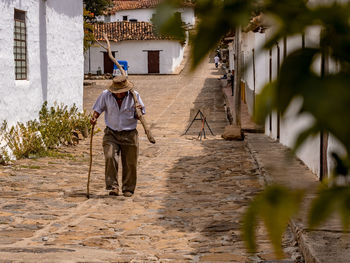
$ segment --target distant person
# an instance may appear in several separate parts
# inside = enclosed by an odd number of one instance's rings
[[[218,55],[217,54],[214,58],[215,66],[217,69],[219,64],[220,59]]]
[[[219,50],[218,48],[216,52],[218,53],[216,53],[220,60],[221,58],[220,49]]]

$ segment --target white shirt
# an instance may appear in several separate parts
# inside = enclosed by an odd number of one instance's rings
[[[125,96],[122,102],[120,109],[116,100],[112,93],[108,90],[104,90],[98,98],[93,106],[93,110],[99,113],[105,112],[105,125],[115,131],[130,130],[136,129],[138,119],[135,118],[135,109],[133,96],[130,92]],[[142,107],[142,113],[145,114],[145,107],[143,103],[139,94],[135,90],[135,93],[139,103]]]
[[[215,56],[214,58],[214,62],[217,63],[219,63],[219,59],[220,60],[218,56]]]

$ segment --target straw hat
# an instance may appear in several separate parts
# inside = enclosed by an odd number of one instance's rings
[[[113,78],[113,82],[112,83],[108,88],[109,91],[113,93],[122,93],[128,91],[134,87],[133,83],[128,80],[126,76],[117,76]]]

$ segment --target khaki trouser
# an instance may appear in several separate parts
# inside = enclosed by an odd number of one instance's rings
[[[105,177],[106,189],[109,190],[115,189],[119,187],[118,180],[118,160],[119,154],[121,154],[122,168],[122,191],[124,192],[128,191],[134,193],[136,185],[137,175],[137,164],[139,144],[138,139],[138,134],[137,130],[125,131],[114,131],[107,127],[104,131],[103,143],[103,147],[105,159]]]

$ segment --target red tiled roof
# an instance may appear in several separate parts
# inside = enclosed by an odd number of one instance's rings
[[[172,38],[162,37],[157,35],[154,28],[152,24],[147,22],[128,22],[123,22],[99,23],[94,24],[94,31],[95,39],[99,41],[104,41],[103,34],[106,33],[109,40],[115,41],[132,40],[159,40],[170,39]]]
[[[113,6],[106,11],[106,15],[110,15],[114,14],[119,11],[124,10],[140,9],[145,8],[152,8],[157,6],[162,0],[113,0],[112,3]],[[184,0],[183,6],[192,6],[193,8],[193,4],[191,0]]]
[[[154,7],[159,4],[161,0],[113,0],[112,7],[108,9],[106,13],[109,15],[110,15],[122,10],[128,10],[146,8],[150,8]]]

